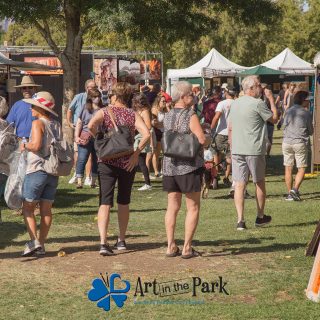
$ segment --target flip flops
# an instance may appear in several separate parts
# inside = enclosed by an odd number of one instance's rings
[[[181,258],[186,259],[194,258],[197,257],[201,256],[201,253],[197,251],[192,248],[192,250],[190,254],[186,255],[181,255]]]
[[[176,251],[172,252],[174,253],[166,254],[166,257],[175,257],[181,254],[179,247],[178,248],[177,246]]]

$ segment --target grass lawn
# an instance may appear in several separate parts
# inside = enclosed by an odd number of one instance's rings
[[[307,285],[314,259],[305,255],[306,244],[310,241],[319,218],[320,192],[318,178],[304,180],[301,190],[303,202],[284,202],[285,188],[281,152],[281,132],[277,131],[271,159],[268,159],[266,213],[272,215],[273,221],[269,227],[258,229],[254,227],[255,213],[255,200],[247,200],[245,206],[248,231],[236,232],[236,215],[233,201],[226,198],[227,189],[210,190],[208,199],[203,201],[199,224],[193,245],[204,254],[198,259],[165,258],[166,239],[164,225],[164,215],[166,208],[166,194],[161,191],[161,181],[154,181],[152,191],[144,192],[136,191],[142,182],[141,174],[137,174],[131,205],[131,215],[127,237],[128,250],[111,257],[100,257],[97,252],[99,241],[95,217],[98,203],[98,190],[84,189],[79,191],[67,184],[67,179],[61,179],[54,209],[54,219],[46,249],[48,254],[43,258],[21,258],[20,254],[28,238],[22,217],[13,215],[10,210],[3,210],[3,222],[0,226],[0,319],[142,319],[307,319],[319,319],[320,305],[307,300],[304,291]],[[123,280],[130,280],[131,286],[127,300],[122,308],[117,308],[113,300],[110,312],[105,312],[86,298],[93,279],[104,273],[120,273]],[[225,287],[229,295],[217,292],[201,293],[201,286],[196,288],[196,296],[192,296],[192,292],[164,297],[149,292],[143,297],[134,298],[138,276],[144,282],[163,282],[174,281],[191,284],[196,276],[203,282],[219,282],[219,276],[227,283]],[[176,237],[181,248],[183,241],[185,204],[178,217]],[[117,234],[117,217],[113,209],[109,232],[110,243],[114,244]],[[249,192],[253,193],[253,183],[248,186]],[[116,281],[116,288],[123,286]]]

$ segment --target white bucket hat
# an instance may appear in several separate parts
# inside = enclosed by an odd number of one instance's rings
[[[45,91],[41,91],[33,95],[31,99],[22,99],[24,102],[29,103],[33,105],[43,109],[48,112],[49,112],[58,117],[58,115],[53,109],[55,105],[55,101],[53,97],[50,93]]]

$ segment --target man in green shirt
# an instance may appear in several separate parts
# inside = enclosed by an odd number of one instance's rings
[[[233,102],[230,113],[229,126],[229,132],[231,133],[232,169],[233,171],[232,176],[235,183],[235,190],[234,199],[238,217],[237,231],[246,229],[244,218],[244,193],[250,173],[256,188],[257,216],[255,223],[257,227],[263,226],[271,222],[271,216],[264,215],[264,210],[266,194],[265,181],[265,161],[267,134],[266,121],[276,123],[278,119],[277,112],[273,96],[271,92],[266,92],[266,97],[269,101],[271,106],[271,111],[267,106],[265,102],[260,99],[261,93],[261,85],[258,76],[247,76],[242,82],[242,87],[245,94]]]

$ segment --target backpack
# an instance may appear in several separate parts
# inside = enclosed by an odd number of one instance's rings
[[[45,171],[49,174],[56,176],[69,176],[71,172],[74,162],[74,154],[73,145],[69,143],[64,139],[58,140],[54,135],[49,125],[44,122],[46,128],[48,132],[52,139],[52,141],[49,150],[49,156],[45,157],[43,167]]]

